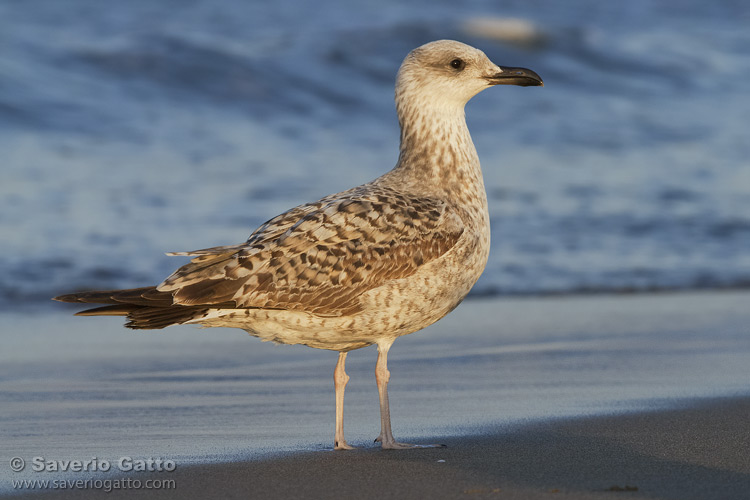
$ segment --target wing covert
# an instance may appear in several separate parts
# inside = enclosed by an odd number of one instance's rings
[[[173,291],[175,303],[187,305],[225,303],[233,300],[238,307],[298,310],[324,316],[352,315],[360,310],[359,296],[366,291],[380,286],[389,281],[412,275],[423,265],[443,255],[453,247],[463,232],[462,220],[443,201],[426,198],[415,199],[391,191],[387,193],[350,194],[343,196],[326,198],[315,204],[300,206],[269,221],[252,234],[246,243],[237,247],[217,247],[216,254],[194,253],[197,257],[190,263],[179,269],[158,287],[158,291]]]

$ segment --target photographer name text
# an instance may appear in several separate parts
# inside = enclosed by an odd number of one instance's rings
[[[176,468],[176,464],[172,459],[154,458],[136,459],[126,456],[120,458],[113,462],[95,457],[84,460],[53,460],[40,456],[31,458],[30,469],[35,472],[106,472],[112,470],[117,470],[123,472],[173,472]]]

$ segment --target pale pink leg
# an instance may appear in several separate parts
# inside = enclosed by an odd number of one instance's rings
[[[445,445],[418,445],[396,442],[393,436],[391,428],[389,404],[387,388],[390,376],[390,373],[387,368],[387,353],[393,341],[378,343],[378,357],[375,372],[379,395],[381,418],[381,433],[375,441],[380,442],[383,449],[401,449],[431,447],[442,447]]]
[[[346,352],[340,352],[337,364],[334,372],[335,392],[335,433],[334,446],[335,450],[348,450],[355,449],[355,447],[348,445],[344,437],[344,391],[350,377],[345,373],[345,361],[347,354]]]

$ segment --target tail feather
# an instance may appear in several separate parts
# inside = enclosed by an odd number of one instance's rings
[[[193,305],[189,306],[174,304],[171,292],[160,292],[153,287],[147,287],[121,290],[91,291],[61,295],[53,299],[61,302],[78,303],[109,304],[104,306],[77,312],[77,316],[126,316],[128,320],[125,326],[132,329],[160,329],[171,325],[180,324],[205,316],[209,308],[237,308],[234,302],[221,304],[201,305]]]
[[[128,321],[125,326],[132,329],[158,329],[177,324],[182,324],[205,316],[210,309],[204,306],[200,307],[182,306],[177,305],[169,308],[158,308],[142,307],[135,309],[127,315]]]
[[[77,303],[125,304],[166,307],[173,304],[172,292],[160,292],[153,286],[130,289],[98,291],[92,291],[80,292],[58,296],[53,298],[53,300],[64,302]]]
[[[139,306],[123,305],[112,305],[110,306],[106,306],[83,310],[74,314],[77,316],[127,316],[134,308]]]

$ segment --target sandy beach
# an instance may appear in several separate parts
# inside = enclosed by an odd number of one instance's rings
[[[448,448],[382,452],[372,442],[378,431],[377,395],[373,378],[374,349],[351,352],[346,407],[346,438],[361,450],[333,453],[333,372],[336,353],[263,343],[232,330],[181,327],[148,334],[126,331],[112,318],[94,321],[71,317],[64,306],[44,314],[4,313],[5,346],[0,359],[0,397],[3,410],[2,464],[18,456],[27,462],[24,472],[14,472],[5,464],[0,471],[3,495],[38,495],[28,487],[13,486],[17,480],[82,480],[126,478],[148,480],[145,474],[73,472],[32,472],[30,465],[35,457],[56,461],[96,458],[116,463],[119,457],[171,459],[177,466],[173,472],[155,472],[153,478],[174,480],[175,490],[115,490],[105,495],[114,498],[135,494],[169,498],[320,498],[361,496],[365,498],[607,498],[742,499],[750,492],[749,425],[750,362],[748,292],[717,292],[672,294],[472,299],[440,322],[419,333],[398,340],[392,351],[391,400],[395,437],[407,442],[448,444]],[[55,490],[45,494],[74,498],[105,494],[97,489]]]
[[[685,408],[612,417],[561,420],[528,425],[510,429],[489,429],[481,436],[443,438],[448,448],[397,452],[372,449],[338,453],[323,451],[294,454],[282,458],[192,467],[174,471],[132,476],[142,481],[172,479],[176,489],[144,491],[121,490],[108,493],[106,498],[130,498],[134,495],[158,498],[429,498],[576,499],[653,498],[682,500],[745,499],[750,492],[750,432],[748,428],[750,398],[694,401]],[[100,498],[102,491],[77,490],[48,494],[55,498]]]

